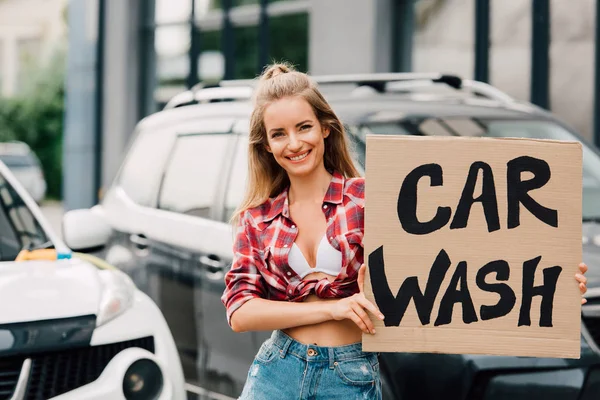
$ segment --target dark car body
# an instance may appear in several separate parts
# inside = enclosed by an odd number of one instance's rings
[[[270,332],[234,333],[228,326],[220,297],[224,289],[223,276],[231,262],[232,233],[229,218],[240,200],[246,180],[247,131],[251,105],[247,99],[235,101],[185,105],[162,111],[143,120],[137,128],[136,137],[118,176],[99,207],[114,229],[114,236],[104,252],[107,261],[127,272],[158,305],[165,316],[179,349],[190,392],[235,398],[239,395],[252,359]],[[568,359],[408,353],[382,353],[380,359],[385,398],[402,399],[563,399],[584,400],[600,398],[600,353],[597,346],[600,336],[600,203],[595,201],[600,189],[600,168],[594,172],[595,165],[600,163],[600,156],[592,146],[584,143],[584,163],[590,161],[590,201],[584,200],[584,261],[591,267],[588,275],[590,291],[589,302],[583,309],[580,359]],[[460,135],[471,124],[480,124],[485,132],[502,132],[502,123],[515,123],[513,131],[536,135],[546,129],[552,137],[557,131],[566,138],[583,140],[553,115],[528,104],[448,93],[423,96],[409,92],[399,94],[379,93],[357,97],[336,93],[328,96],[333,108],[345,124],[359,165],[364,166],[365,137],[368,133],[425,135],[432,134]]]

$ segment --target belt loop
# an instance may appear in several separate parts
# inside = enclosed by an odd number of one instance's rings
[[[282,349],[280,351],[280,357],[284,359],[292,342],[292,339],[288,337],[286,337],[285,342],[283,345]]]
[[[335,355],[334,349],[331,347],[328,348],[329,358],[329,367],[330,369],[334,369]]]

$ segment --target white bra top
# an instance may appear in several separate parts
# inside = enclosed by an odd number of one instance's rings
[[[288,255],[288,265],[302,278],[311,273],[316,272],[322,272],[334,276],[338,276],[342,268],[342,256],[341,252],[335,249],[328,241],[326,236],[324,236],[319,244],[316,261],[316,267],[312,268],[306,260],[299,247],[294,243]]]

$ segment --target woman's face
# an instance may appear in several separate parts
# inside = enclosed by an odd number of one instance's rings
[[[310,175],[324,165],[324,153],[325,147],[324,140],[329,134],[329,129],[323,128],[316,117],[310,104],[302,98],[296,97],[287,97],[276,101],[267,106],[264,113],[264,124],[267,136],[267,149],[274,157],[277,163],[287,172],[290,177],[294,176],[303,177]]]

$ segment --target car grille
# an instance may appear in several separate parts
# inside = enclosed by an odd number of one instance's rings
[[[152,337],[138,339],[103,345],[34,354],[27,356],[5,358],[0,360],[0,400],[10,399],[14,391],[23,362],[27,358],[31,359],[31,367],[25,396],[24,400],[44,400],[70,391],[94,381],[99,377],[106,366],[118,353],[127,348],[138,347],[154,353],[154,341]]]
[[[14,392],[20,373],[24,357],[8,357],[0,360],[0,400],[6,400],[10,399]]]

